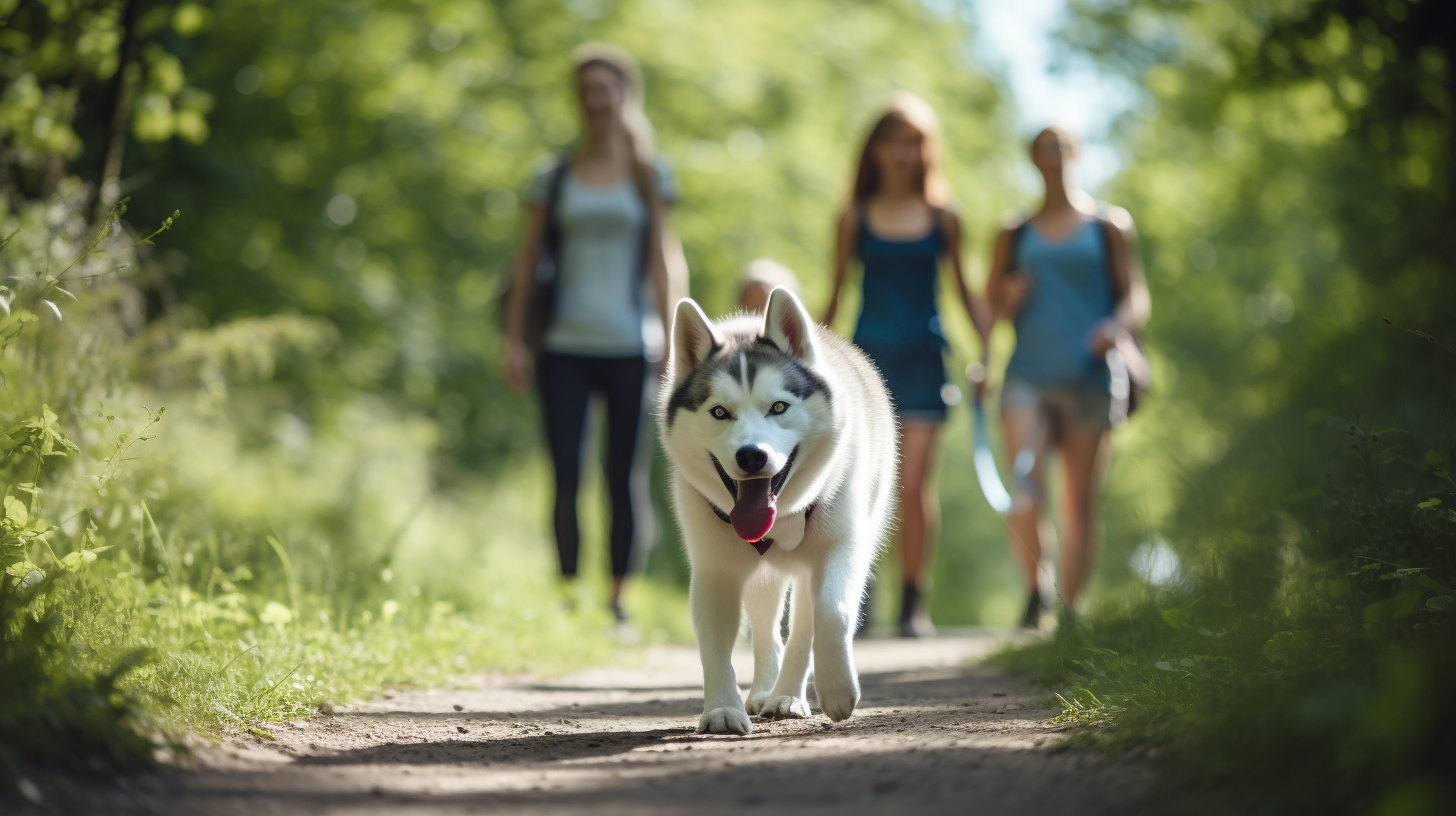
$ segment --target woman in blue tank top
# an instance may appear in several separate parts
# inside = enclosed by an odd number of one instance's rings
[[[1142,327],[1149,317],[1150,301],[1134,245],[1135,234],[1131,217],[1122,208],[1102,207],[1074,183],[1070,171],[1077,154],[1077,142],[1061,128],[1047,128],[1032,141],[1031,158],[1046,183],[1043,206],[1022,225],[1002,230],[996,242],[986,296],[998,316],[1014,323],[1017,346],[1008,366],[1001,399],[1002,436],[1012,461],[1025,450],[1036,454],[1031,494],[1018,497],[1008,524],[1010,548],[1027,581],[1028,597],[1023,625],[1038,626],[1042,607],[1038,576],[1041,553],[1039,522],[1045,450],[1054,444],[1062,456],[1065,484],[1059,536],[1061,554],[1057,589],[1066,610],[1072,611],[1091,569],[1097,492],[1111,423],[1111,402],[1105,353],[1122,337]]]
[[[991,325],[989,308],[966,287],[960,256],[961,230],[959,218],[946,207],[946,183],[941,173],[937,121],[930,106],[917,96],[903,94],[896,96],[872,128],[860,155],[850,204],[839,218],[831,295],[822,323],[832,323],[850,259],[857,258],[862,266],[862,307],[852,340],[878,365],[894,402],[901,428],[899,547],[903,586],[899,624],[902,636],[911,637],[929,633],[930,623],[919,603],[933,530],[938,518],[938,500],[929,479],[939,429],[946,416],[946,382],[942,356],[946,343],[936,305],[941,260],[948,261],[961,299],[984,342]]]

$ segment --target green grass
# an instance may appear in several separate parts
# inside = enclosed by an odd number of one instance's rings
[[[605,608],[604,541],[589,536],[582,553],[587,575],[574,611],[566,610],[547,533],[548,473],[539,463],[502,462],[489,477],[440,474],[440,427],[378,395],[317,387],[319,372],[346,357],[329,325],[298,316],[250,317],[207,328],[183,310],[137,324],[138,291],[117,268],[146,265],[144,245],[123,232],[85,227],[80,187],[68,182],[55,202],[0,216],[0,261],[11,311],[0,323],[0,658],[0,785],[33,767],[114,768],[147,762],[187,731],[213,736],[227,726],[266,736],[269,724],[365,699],[392,684],[439,684],[473,672],[546,674],[619,658],[624,653]],[[688,637],[685,595],[670,579],[634,582],[626,602],[647,643]],[[594,483],[585,502],[590,520],[602,501]]]
[[[1456,676],[1456,591],[1456,518],[1437,497],[1451,495],[1446,453],[1436,449],[1419,460],[1396,454],[1375,434],[1352,428],[1354,468],[1289,501],[1284,535],[1228,530],[1207,533],[1184,551],[1185,578],[1169,588],[1132,587],[1102,598],[1087,616],[1046,642],[1002,652],[994,662],[1044,683],[1063,707],[1057,720],[1075,727],[1075,742],[1117,751],[1148,744],[1160,747],[1170,779],[1222,792],[1235,811],[1271,813],[1433,814],[1447,812],[1456,795],[1448,769],[1455,756],[1449,740],[1456,718],[1449,682]]]

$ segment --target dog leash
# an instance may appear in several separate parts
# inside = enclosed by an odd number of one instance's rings
[[[978,394],[973,397],[973,430],[972,435],[974,468],[980,488],[988,503],[997,512],[1004,515],[1011,512],[1013,502],[1009,493],[1000,478],[993,453],[990,447],[989,436],[982,399]]]
[[[983,403],[978,386],[986,381],[986,368],[979,363],[972,363],[966,370],[967,379],[972,385],[972,422],[973,465],[981,491],[988,503],[995,511],[1004,516],[1012,513],[1015,502],[1001,479],[990,443],[990,436]],[[1028,432],[1028,438],[1016,457],[1013,470],[1023,491],[1031,487],[1030,473],[1035,463],[1035,449],[1030,446],[1032,434]]]

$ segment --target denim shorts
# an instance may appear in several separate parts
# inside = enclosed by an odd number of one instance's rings
[[[1106,386],[1096,382],[1039,385],[1010,376],[1003,385],[1000,401],[1001,412],[1005,414],[1042,410],[1048,411],[1057,427],[1071,426],[1092,430],[1111,430],[1111,416],[1112,395]]]
[[[922,350],[878,349],[872,346],[861,347],[871,358],[881,373],[891,397],[896,414],[903,421],[931,423],[945,422],[947,409],[942,390],[946,383],[943,355],[940,350]]]

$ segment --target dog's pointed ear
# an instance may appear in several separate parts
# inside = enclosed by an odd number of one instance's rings
[[[682,383],[701,363],[717,349],[724,345],[723,336],[691,298],[684,298],[678,302],[673,320],[668,372],[674,387]]]
[[[812,366],[817,358],[818,351],[814,324],[800,300],[788,288],[778,287],[771,292],[766,310],[765,325],[761,336],[772,343],[782,351]]]

